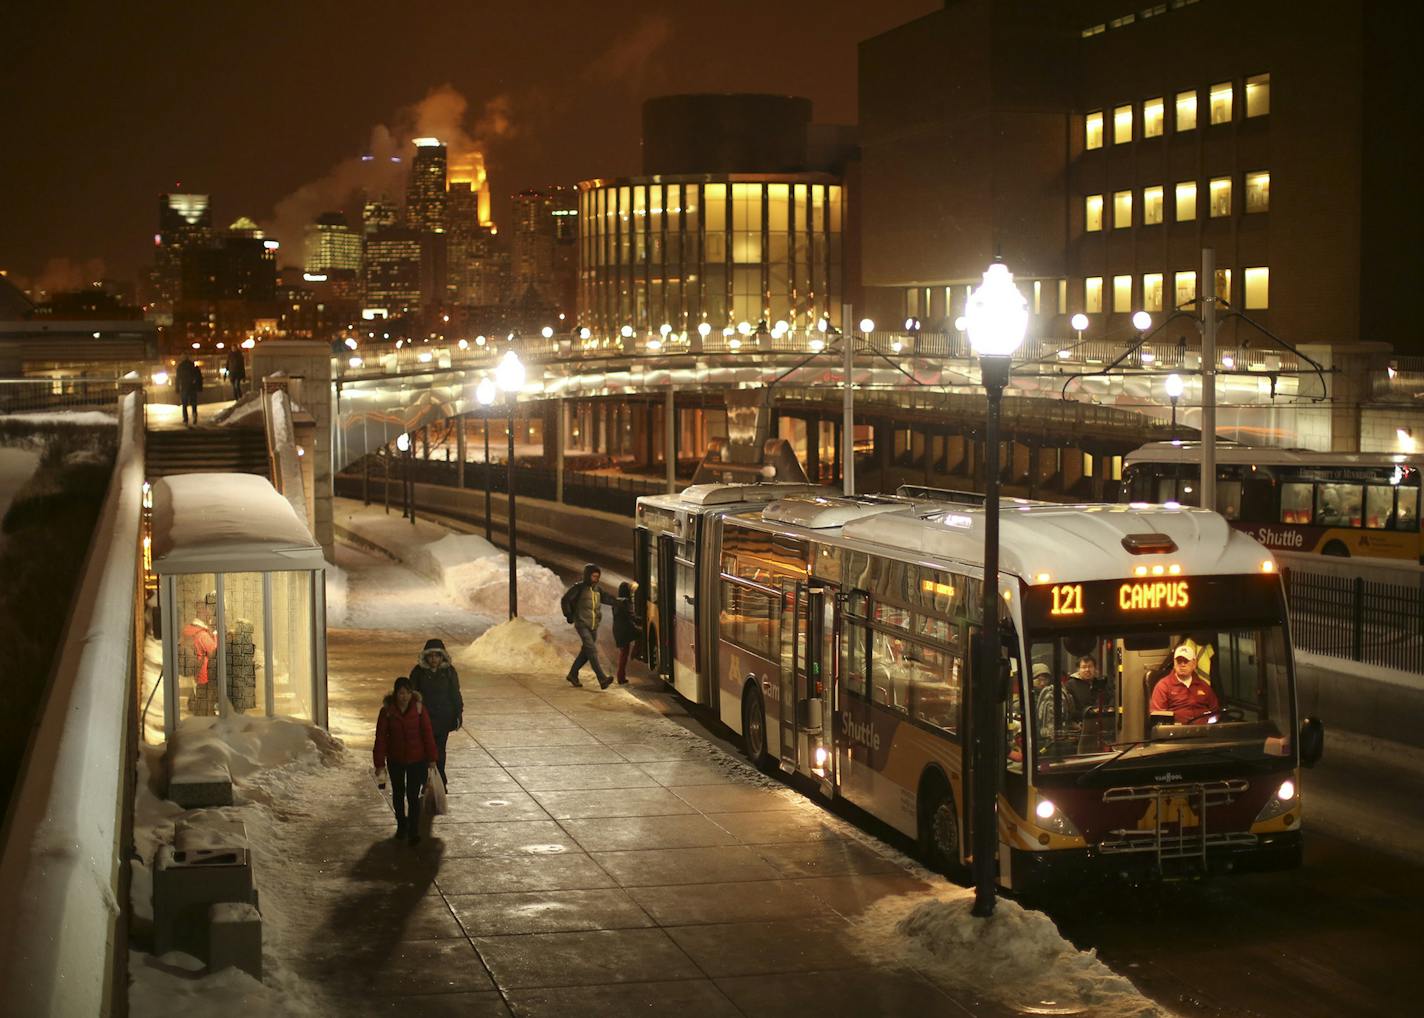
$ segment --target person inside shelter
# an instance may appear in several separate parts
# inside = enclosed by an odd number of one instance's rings
[[[179,646],[179,674],[194,680],[194,690],[188,702],[189,713],[196,715],[211,715],[217,713],[217,704],[212,692],[210,668],[217,646],[214,624],[216,615],[216,592],[210,592],[196,604],[195,617],[183,626]]]
[[[1168,714],[1176,724],[1192,724],[1203,723],[1219,711],[1220,705],[1216,694],[1206,677],[1198,667],[1198,649],[1191,640],[1178,645],[1173,655],[1172,671],[1156,682],[1151,695],[1149,708],[1155,720],[1167,720]]]

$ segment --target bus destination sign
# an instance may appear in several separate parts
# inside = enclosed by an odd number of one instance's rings
[[[1029,586],[1024,601],[1026,621],[1035,625],[1093,624],[1102,621],[1161,618],[1200,614],[1229,605],[1259,617],[1275,617],[1279,611],[1279,587],[1275,576],[1236,576],[1191,578],[1172,576]]]

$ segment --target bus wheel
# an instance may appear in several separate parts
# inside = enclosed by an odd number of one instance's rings
[[[1338,540],[1331,540],[1324,545],[1321,554],[1334,557],[1350,557],[1349,551],[1345,544]]]
[[[744,749],[751,762],[759,769],[765,769],[769,763],[767,751],[766,717],[763,701],[760,693],[753,684],[749,684],[743,697],[742,713]]]
[[[952,793],[942,777],[932,774],[921,783],[918,808],[917,840],[921,857],[928,867],[957,881],[964,876],[964,868],[960,861],[960,829]]]

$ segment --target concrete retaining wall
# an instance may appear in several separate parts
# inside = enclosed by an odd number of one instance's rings
[[[1330,730],[1337,729],[1424,750],[1424,677],[1299,651],[1295,659],[1300,715],[1317,717],[1326,723],[1328,748]]]

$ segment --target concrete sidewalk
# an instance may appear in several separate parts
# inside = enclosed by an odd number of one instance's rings
[[[321,861],[323,914],[308,917],[305,957],[292,961],[305,976],[320,978],[352,1014],[487,1015],[797,1015],[1000,1014],[1008,1011],[872,953],[852,933],[851,921],[884,896],[923,893],[931,886],[891,849],[870,842],[805,798],[763,776],[667,719],[625,690],[572,689],[555,676],[463,675],[466,727],[449,739],[450,815],[436,820],[434,835],[415,848],[394,841],[391,811],[366,774],[354,770],[345,795],[310,807],[318,823],[307,851]],[[360,631],[334,631],[330,638],[331,698],[346,717],[374,718],[392,675],[409,670],[411,654],[403,642]],[[356,754],[369,749],[370,734],[343,733]]]

